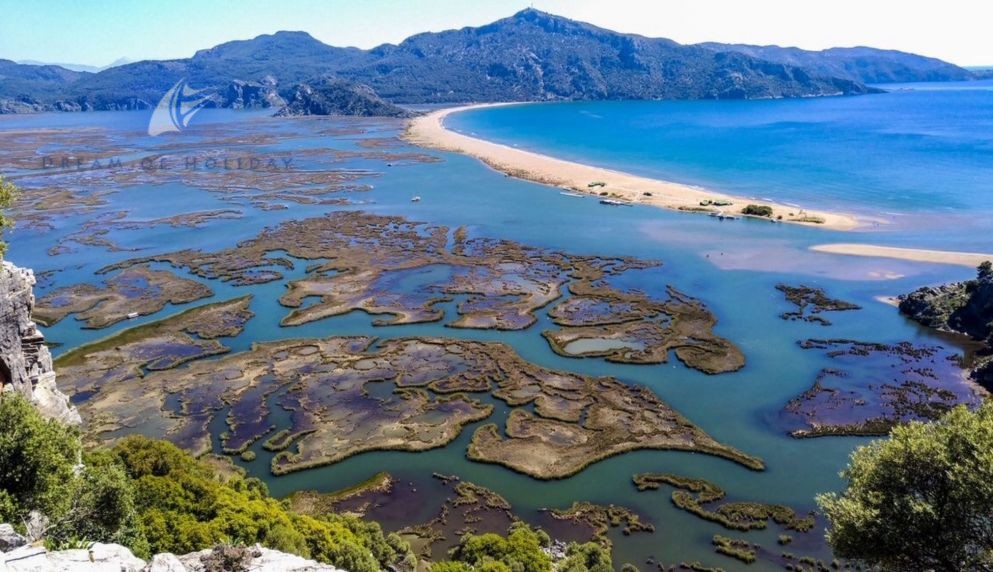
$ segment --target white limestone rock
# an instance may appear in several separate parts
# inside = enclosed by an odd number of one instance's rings
[[[179,559],[176,555],[169,553],[162,553],[154,556],[145,568],[143,572],[188,572],[187,568]]]
[[[243,572],[344,572],[330,565],[323,564],[297,556],[265,548],[259,545],[252,547],[245,547],[240,550],[246,551],[246,557],[243,561]],[[211,572],[208,564],[216,548],[193,553],[179,557],[188,572]]]
[[[16,532],[11,524],[0,524],[0,552],[7,552],[23,546],[28,543],[28,539]]]
[[[43,415],[70,425],[78,425],[82,423],[78,411],[71,404],[68,397],[58,391],[50,352],[44,341],[44,337],[31,318],[35,300],[33,289],[35,278],[32,270],[20,268],[6,261],[0,261],[0,392],[12,391],[20,393],[31,400]]]
[[[89,549],[79,549],[50,552],[41,547],[26,546],[3,555],[0,570],[8,572],[141,572],[147,563],[133,555],[131,551],[121,545],[96,543]]]

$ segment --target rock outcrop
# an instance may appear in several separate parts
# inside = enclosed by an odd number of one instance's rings
[[[86,549],[50,551],[38,546],[23,546],[6,553],[0,552],[0,572],[216,572],[343,572],[335,567],[259,546],[249,547],[218,547],[182,556],[176,556],[168,553],[156,555],[148,563],[136,557],[129,549],[119,545],[97,543]]]
[[[21,547],[5,554],[0,554],[0,572],[49,572],[53,571],[74,572],[139,572],[145,569],[147,563],[134,556],[132,552],[123,546],[97,543],[86,549],[79,549],[50,552],[43,547],[30,545]]]
[[[900,311],[926,326],[940,330],[964,334],[978,340],[987,340],[993,333],[993,266],[988,262],[980,266],[976,279],[934,287],[923,287],[900,298]]]
[[[27,537],[26,538],[15,531],[12,525],[8,524],[0,524],[0,552],[12,550],[21,547],[28,543]]]
[[[966,335],[975,340],[985,342],[987,350],[976,358],[971,373],[972,378],[993,392],[993,264],[986,262],[979,266],[977,279],[933,287],[924,287],[900,297],[900,311],[921,324],[934,329]]]
[[[50,352],[44,341],[44,337],[31,318],[35,300],[33,290],[35,279],[32,270],[19,268],[8,262],[0,262],[0,392],[18,392],[31,400],[43,415],[76,426],[82,422],[78,412],[70,403],[69,398],[58,390]]]
[[[267,76],[259,82],[236,80],[231,82],[222,95],[222,107],[237,109],[280,108],[287,104],[286,100],[281,97],[277,90],[277,81],[271,76]]]
[[[297,86],[291,102],[277,113],[278,116],[328,115],[395,117],[403,118],[414,116],[411,112],[383,100],[368,86],[332,79],[327,79],[319,82],[309,83],[302,83]]]

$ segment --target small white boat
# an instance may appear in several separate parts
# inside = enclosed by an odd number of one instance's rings
[[[709,216],[717,219],[722,221],[727,220],[737,220],[738,217],[734,215],[730,215],[726,214],[722,211],[718,212],[712,212]]]
[[[411,198],[411,202],[419,202],[421,201],[421,197],[419,196],[415,196]]]
[[[565,196],[582,198],[586,196],[586,195],[579,193],[573,192],[563,191],[559,193]]]
[[[604,205],[611,206],[632,206],[629,202],[610,199],[601,199],[599,202]]]
[[[126,317],[129,319],[134,319],[139,317],[139,313],[137,312],[132,312],[126,315]]]

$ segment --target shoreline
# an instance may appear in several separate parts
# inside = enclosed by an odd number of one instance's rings
[[[751,218],[845,231],[865,226],[867,222],[847,213],[809,210],[764,200],[735,196],[689,185],[645,177],[623,172],[561,159],[469,136],[447,129],[444,125],[444,119],[451,114],[474,109],[511,105],[516,103],[494,103],[469,105],[437,110],[409,121],[403,137],[408,142],[424,147],[468,155],[509,176],[599,198],[609,199],[691,213],[706,214],[722,212],[742,218],[741,210],[746,204],[772,207],[772,218],[751,216]],[[734,204],[725,208],[718,206],[701,206],[701,202],[708,201],[728,201]],[[604,185],[590,186],[600,181]]]
[[[840,255],[886,258],[909,261],[963,266],[975,268],[985,261],[993,261],[993,254],[922,249],[905,248],[852,243],[850,244],[837,243],[811,246],[810,251]]]

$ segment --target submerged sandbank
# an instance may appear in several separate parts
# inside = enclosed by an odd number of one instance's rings
[[[850,243],[852,244],[829,244],[817,245],[810,247],[812,251],[835,254],[869,257],[878,257],[912,261],[978,267],[983,261],[993,261],[993,254],[905,248]]]

